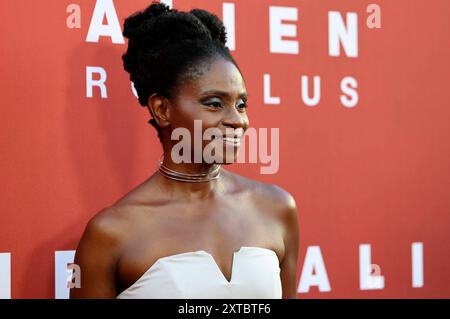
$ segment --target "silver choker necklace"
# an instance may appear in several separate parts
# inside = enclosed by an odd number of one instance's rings
[[[218,179],[220,175],[220,171],[221,165],[216,163],[216,167],[211,172],[195,174],[179,172],[171,169],[164,165],[162,159],[158,160],[159,165],[158,170],[160,174],[170,179],[185,182],[191,182],[195,183],[202,182],[208,182],[215,179]]]

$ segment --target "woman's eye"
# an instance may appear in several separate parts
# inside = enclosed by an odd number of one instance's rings
[[[244,109],[248,107],[247,103],[241,103],[239,106],[240,109]]]
[[[208,102],[210,103],[205,103],[205,105],[210,106],[212,106],[216,108],[219,107],[221,107],[221,103],[219,102]]]
[[[216,101],[214,102],[208,102],[204,103],[204,105],[211,106],[215,108],[219,108],[223,106],[222,105],[221,102]],[[243,110],[249,106],[245,102],[240,104],[237,107],[238,109]]]

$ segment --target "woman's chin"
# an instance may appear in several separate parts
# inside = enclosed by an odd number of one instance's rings
[[[237,152],[229,152],[222,154],[224,156],[217,156],[212,158],[206,159],[205,160],[206,162],[211,163],[219,164],[223,165],[227,165],[232,164],[236,162],[238,157]]]
[[[223,159],[223,164],[228,165],[228,164],[232,164],[236,162],[238,157],[238,148],[240,147],[235,147],[227,146],[224,150],[223,156],[222,161]]]

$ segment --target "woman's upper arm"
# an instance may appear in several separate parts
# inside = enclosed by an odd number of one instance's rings
[[[116,298],[116,293],[115,275],[117,261],[119,257],[120,243],[120,233],[119,226],[112,214],[111,208],[104,208],[89,221],[84,231],[77,248],[74,262],[79,270],[80,288],[75,287],[70,289],[70,298]]]
[[[297,298],[297,268],[299,244],[298,215],[296,203],[293,197],[288,193],[286,193],[285,198],[286,198],[282,216],[285,227],[285,236],[284,240],[285,248],[285,253],[282,261],[280,265],[283,295],[282,298],[287,299]]]

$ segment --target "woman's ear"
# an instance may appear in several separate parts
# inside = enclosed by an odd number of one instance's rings
[[[170,101],[166,98],[156,93],[154,93],[149,97],[147,105],[150,112],[152,116],[161,128],[170,125],[170,106],[169,108]]]

